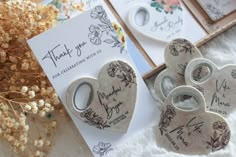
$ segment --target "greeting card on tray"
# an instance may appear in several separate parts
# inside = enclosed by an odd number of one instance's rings
[[[96,6],[96,7],[82,14],[59,25],[54,28],[43,33],[29,40],[28,43],[56,91],[71,117],[87,143],[94,156],[103,156],[109,153],[112,157],[112,151],[127,140],[134,134],[151,124],[157,117],[157,111],[153,100],[141,77],[138,73],[126,50],[117,38],[117,34],[114,30],[108,17],[102,6]],[[136,102],[132,118],[126,133],[115,132],[96,128],[85,123],[78,118],[69,110],[66,98],[67,90],[71,83],[81,78],[87,77],[100,78],[100,70],[107,64],[118,60],[122,61],[118,64],[122,63],[124,67],[123,70],[128,70],[127,67],[132,67],[136,76],[135,83],[137,86]],[[108,88],[113,95],[119,94],[120,94],[119,89],[112,86]],[[112,100],[119,102],[119,96]],[[112,110],[114,114],[120,110]],[[107,79],[104,79],[103,83],[107,83]],[[115,65],[111,70],[115,70],[114,67],[120,67]],[[123,62],[124,62],[130,66],[126,66]],[[105,107],[101,105],[100,107]]]
[[[176,38],[181,37],[185,38],[192,42],[196,42],[206,35],[205,31],[201,27],[194,19],[188,11],[186,7],[182,4],[180,0],[122,0],[107,0],[114,8],[118,15],[122,20],[142,47],[146,53],[151,59],[154,64],[158,66],[164,63],[164,50],[167,43],[166,41]],[[132,10],[136,10],[136,15],[131,19],[129,14],[132,14]],[[137,27],[134,28],[134,22],[130,21],[133,19],[137,22]],[[139,7],[139,9],[135,8]]]

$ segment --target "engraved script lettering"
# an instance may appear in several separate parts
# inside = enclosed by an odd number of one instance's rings
[[[121,93],[121,87],[117,88],[116,89],[113,85],[112,87],[112,91],[107,94],[106,93],[97,91],[98,98],[100,103],[104,108],[107,114],[107,119],[111,119],[114,112],[118,114],[120,111],[120,107],[123,103],[124,102],[120,102],[116,103],[116,105],[111,107],[108,103],[105,103],[105,100],[110,100],[111,102],[110,97],[113,97],[112,101],[115,102],[116,102],[116,99],[114,99],[114,96],[117,96],[120,91]]]
[[[179,25],[183,25],[183,19],[180,17],[178,17],[176,21],[171,21],[165,16],[163,20],[164,21],[162,21],[158,23],[158,21],[154,22],[154,24],[151,29],[152,32],[156,32],[159,28],[160,31],[170,31],[174,29]]]
[[[194,122],[195,119],[196,121],[196,117],[194,117],[185,125],[178,126],[178,127],[174,129],[169,132],[170,134],[175,133],[177,133],[177,135],[176,139],[181,141],[187,148],[189,144],[190,143],[186,141],[183,135],[184,135],[185,132],[184,131],[185,129],[190,131],[186,134],[189,136],[194,132],[197,132],[201,134],[202,132],[201,127],[203,127],[204,123],[205,122]]]
[[[224,80],[221,82],[218,80],[216,80],[216,92],[213,94],[211,102],[211,106],[213,106],[215,104],[221,107],[221,106],[226,107],[230,107],[230,106],[229,102],[225,102],[221,99],[225,98],[225,92],[230,89],[230,88],[227,83],[226,79],[222,79]],[[221,91],[222,93],[221,92],[220,97],[218,93]]]

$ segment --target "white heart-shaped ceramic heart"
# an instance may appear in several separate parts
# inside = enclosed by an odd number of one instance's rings
[[[219,150],[225,147],[228,143],[230,139],[230,130],[228,125],[224,118],[216,113],[205,111],[205,103],[203,95],[196,89],[190,86],[179,86],[170,92],[165,101],[162,107],[160,119],[159,123],[158,136],[158,142],[160,146],[166,148],[167,150],[183,154],[193,155],[196,154],[200,155],[207,154],[211,152]],[[192,96],[192,100],[196,100],[198,106],[192,102],[188,101],[187,104],[181,105],[177,104],[177,100],[181,100],[178,98],[182,98],[186,100],[186,96]]]
[[[69,109],[74,115],[85,123],[91,126],[101,129],[114,131],[121,132],[126,132],[129,126],[135,107],[137,91],[137,87],[136,76],[133,69],[126,63],[122,61],[113,61],[103,66],[99,74],[98,79],[88,78],[82,78],[75,81],[68,87],[67,94],[67,105]],[[78,89],[85,84],[89,85],[91,88],[90,98],[86,109],[80,109],[76,104],[75,96]]]
[[[168,14],[164,11],[160,12],[158,12],[152,7],[148,5],[144,4],[140,4],[133,7],[129,13],[128,17],[128,21],[131,27],[138,32],[143,35],[148,37],[159,41],[168,42],[174,39],[182,36],[183,24],[183,17],[182,12],[181,10],[177,10],[172,14]],[[136,16],[137,16],[139,12],[144,12],[146,16],[145,17],[142,25],[138,25],[136,21]]]
[[[226,116],[230,114],[236,107],[236,65],[227,65],[221,68],[218,68],[214,63],[207,59],[195,59],[190,62],[187,67],[185,73],[185,80],[187,84],[192,86],[196,88],[203,93],[204,97],[205,97],[207,106],[207,110],[218,113],[224,116]],[[209,67],[210,71],[207,76],[203,77],[200,81],[196,81],[192,76],[193,71],[200,66],[204,66]]]
[[[174,40],[168,44],[165,50],[165,58],[167,69],[168,70],[165,70],[159,74],[158,75],[155,80],[154,87],[155,92],[162,102],[163,102],[171,89],[169,87],[168,91],[165,91],[166,87],[164,87],[164,83],[165,79],[173,80],[171,81],[176,83],[174,84],[176,85],[168,86],[173,89],[177,86],[184,85],[185,83],[184,76],[184,72],[187,65],[192,59],[197,58],[201,58],[202,56],[199,50],[189,41],[188,40],[179,38]],[[200,77],[201,77],[201,75],[204,70],[197,73],[193,76]]]

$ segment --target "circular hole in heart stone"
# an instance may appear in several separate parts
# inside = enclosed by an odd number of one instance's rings
[[[168,76],[165,76],[162,81],[161,84],[162,91],[165,97],[167,97],[167,96],[170,92],[170,91],[176,87],[176,81],[172,78]]]
[[[193,71],[191,77],[192,75],[192,80],[195,80],[193,81],[201,83],[207,80],[211,74],[212,72],[212,68],[207,64],[201,64],[197,66],[196,66]]]
[[[84,84],[80,84],[77,88],[74,96],[74,107],[78,110],[82,111],[86,109],[89,105],[91,102],[93,94],[93,90],[92,86],[88,83],[82,83]]]
[[[149,20],[149,16],[150,16],[148,11],[144,8],[140,8],[136,13],[134,18],[135,24],[139,26],[143,26],[147,24]]]
[[[198,101],[196,97],[192,95],[185,93],[187,94],[183,93],[177,96],[173,99],[172,98],[172,103],[178,108],[181,110],[190,111],[194,110],[198,108],[200,106]]]

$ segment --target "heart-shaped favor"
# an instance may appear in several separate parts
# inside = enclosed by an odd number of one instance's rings
[[[177,9],[172,12],[174,13],[168,13],[165,11],[158,12],[156,9],[148,5],[144,4],[140,5],[137,5],[133,7],[129,13],[128,18],[129,25],[135,30],[141,34],[148,37],[153,39],[156,40],[164,42],[168,42],[174,39],[182,36],[183,24],[183,14],[181,9]],[[139,21],[136,19],[144,19],[140,22],[137,22]],[[143,14],[143,18],[138,18],[139,16],[142,17]]]
[[[164,102],[166,98],[170,91],[177,87],[177,86],[184,85],[185,83],[185,81],[181,78],[183,77],[178,77],[175,73],[171,71],[167,68],[159,73],[156,78],[154,84],[154,89],[156,94],[162,103],[163,102]]]
[[[114,131],[121,132],[126,132],[129,126],[135,107],[137,91],[137,87],[136,76],[134,70],[126,63],[122,61],[113,61],[103,66],[98,76],[98,79],[88,78],[82,78],[75,81],[68,87],[66,99],[67,99],[67,105],[69,109],[74,115],[85,123],[91,126],[101,129]],[[83,85],[87,85],[90,87],[91,91],[89,95],[89,99],[87,103],[87,107],[84,109],[79,108],[77,103],[82,101],[76,100],[76,93]]]
[[[230,114],[236,107],[236,65],[227,65],[221,68],[218,68],[214,63],[207,59],[195,59],[190,62],[187,67],[185,73],[185,80],[187,84],[192,86],[196,88],[200,91],[201,91],[205,98],[207,106],[206,107],[207,110],[218,113],[224,116],[226,116]],[[203,66],[207,66],[210,70],[210,71],[206,76],[199,80],[195,80],[192,76],[193,71],[197,68]]]
[[[165,50],[165,58],[167,69],[162,72],[157,76],[155,80],[154,87],[155,92],[159,98],[163,101],[164,101],[166,97],[171,90],[177,86],[184,85],[185,83],[184,76],[184,72],[187,65],[192,59],[197,58],[201,58],[202,56],[199,50],[189,41],[188,40],[179,38],[172,41],[168,44]],[[194,77],[201,78],[202,73],[206,70],[203,69],[198,69],[199,71],[194,73]],[[164,82],[168,81],[169,79],[169,85],[164,85]],[[169,87],[168,91],[165,91],[166,87],[167,88]],[[175,83],[171,85],[170,83]]]
[[[195,154],[201,155],[205,154],[222,149],[227,145],[230,139],[230,130],[228,125],[224,118],[216,113],[205,111],[205,103],[203,95],[196,89],[190,86],[179,86],[170,92],[162,106],[161,114],[159,123],[158,136],[158,143],[161,147],[165,148],[170,151],[176,152],[182,154],[194,155]],[[182,100],[182,104],[180,103]]]
[[[189,62],[193,59],[198,58],[202,58],[202,56],[199,50],[189,41],[185,39],[175,39],[168,44],[165,50],[165,59],[166,65],[168,69],[184,78],[184,75],[185,69],[188,63]]]

